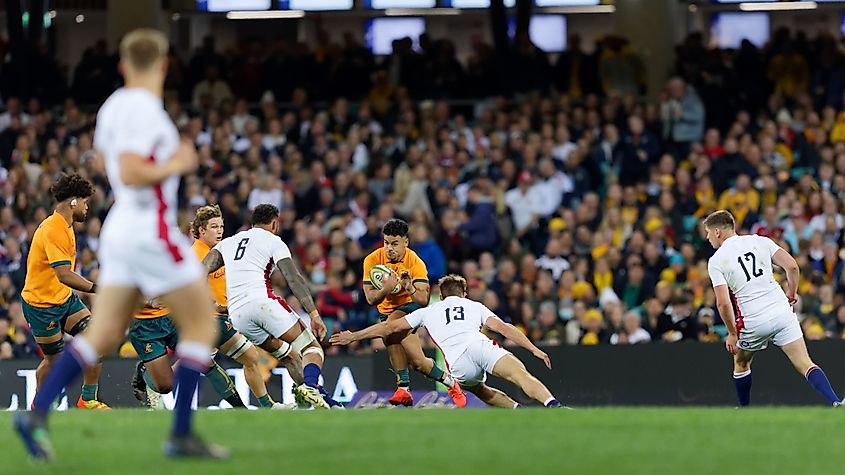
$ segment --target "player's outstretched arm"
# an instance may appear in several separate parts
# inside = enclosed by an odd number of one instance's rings
[[[224,261],[222,255],[219,251],[215,249],[211,249],[205,257],[202,262],[206,269],[209,274],[213,273],[219,269],[224,266]]]
[[[332,345],[347,345],[355,341],[377,338],[384,338],[396,333],[405,332],[413,328],[405,318],[395,319],[375,324],[362,330],[355,332],[346,331],[332,335],[330,341]]]
[[[283,275],[290,289],[300,302],[305,311],[308,312],[311,319],[312,328],[319,340],[323,339],[327,332],[325,325],[322,321],[307,284],[305,280],[290,257],[286,257],[277,261],[276,265]]]
[[[500,334],[519,345],[519,346],[528,350],[536,357],[542,360],[550,370],[552,366],[548,355],[537,347],[520,331],[512,325],[503,321],[498,316],[492,316],[487,319],[484,325],[488,328]]]
[[[787,286],[786,295],[790,304],[794,304],[797,300],[796,295],[800,274],[800,268],[796,261],[788,252],[783,249],[778,249],[772,257],[773,263],[784,269],[787,279]]]
[[[119,158],[120,164],[120,178],[126,186],[148,186],[160,183],[170,176],[187,174],[197,169],[198,159],[194,145],[188,141],[183,140],[169,160],[162,163],[152,162],[146,157],[130,152],[121,154]]]
[[[66,264],[53,267],[54,272],[57,278],[62,284],[80,292],[91,293],[95,293],[97,285],[71,270],[71,266]]]

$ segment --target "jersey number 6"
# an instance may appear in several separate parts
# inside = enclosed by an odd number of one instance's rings
[[[249,238],[243,238],[243,239],[239,241],[237,248],[235,253],[234,260],[240,260],[244,255],[246,248],[247,243],[248,245]]]

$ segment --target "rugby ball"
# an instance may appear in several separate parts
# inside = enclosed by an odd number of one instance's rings
[[[369,271],[369,278],[372,286],[377,290],[381,290],[383,286],[383,281],[387,278],[389,274],[394,273],[394,271],[388,267],[383,265],[376,265]],[[398,293],[402,290],[401,283],[397,282],[396,286],[392,292],[392,294]]]

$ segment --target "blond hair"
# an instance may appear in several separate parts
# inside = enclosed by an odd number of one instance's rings
[[[201,229],[206,229],[210,220],[214,218],[222,218],[222,214],[218,205],[209,205],[198,208],[195,218],[191,224],[191,233],[195,239],[199,239]]]
[[[453,296],[461,296],[461,294],[465,293],[467,288],[467,282],[465,278],[456,274],[450,274],[441,278],[438,282],[440,292],[444,297]]]
[[[121,60],[125,61],[133,72],[146,72],[154,65],[168,54],[169,48],[169,42],[163,33],[157,30],[148,28],[141,28],[130,32],[121,40],[119,48]]]
[[[703,225],[708,229],[735,230],[736,225],[735,220],[731,213],[726,210],[720,210],[712,213],[703,221]]]

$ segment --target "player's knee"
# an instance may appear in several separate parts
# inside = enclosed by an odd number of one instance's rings
[[[247,338],[239,333],[236,333],[230,340],[231,345],[226,352],[226,355],[240,362],[245,366],[247,361],[251,359],[257,364],[257,355],[255,351],[250,351],[253,347],[252,343],[247,340]]]
[[[81,318],[67,333],[71,335],[71,336],[75,336],[81,333],[86,329],[90,322],[91,317],[92,316],[88,315]]]
[[[38,343],[38,344],[44,354],[45,360],[49,362],[46,364],[52,364],[53,359],[64,350],[64,341],[61,337],[58,340],[53,342],[47,343]]]
[[[301,353],[303,358],[309,355],[312,355],[322,361],[326,358],[325,357],[324,352],[321,346],[316,341],[304,348]]]

